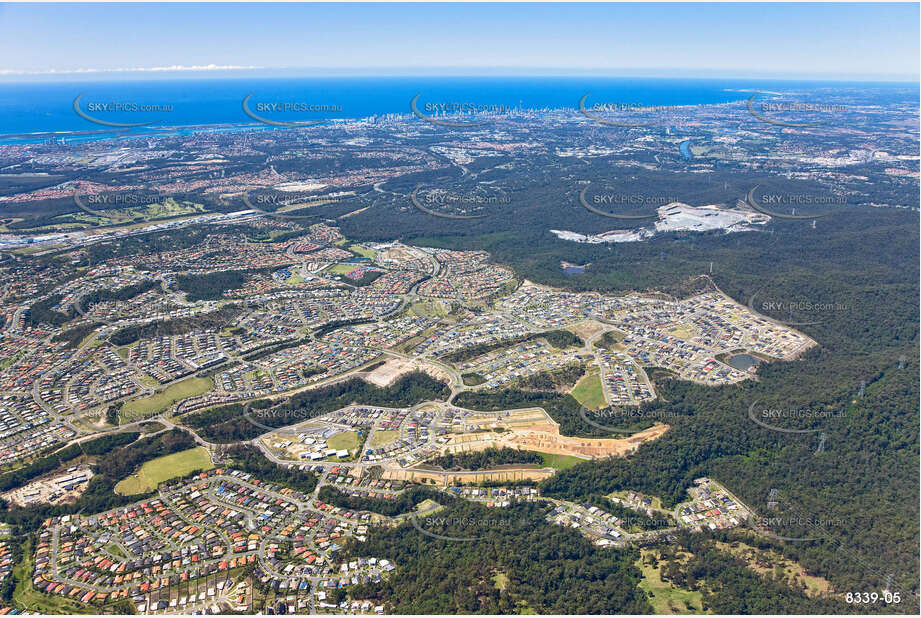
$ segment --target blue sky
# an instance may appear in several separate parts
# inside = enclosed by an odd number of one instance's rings
[[[430,74],[457,72],[484,74],[496,66],[507,72],[562,74],[583,71],[622,74],[686,76],[794,77],[919,80],[919,4],[864,4],[512,4],[158,4],[0,4],[0,77],[22,79],[24,73],[175,67],[258,67],[264,69],[298,68],[308,72]],[[226,70],[210,70],[227,76]]]

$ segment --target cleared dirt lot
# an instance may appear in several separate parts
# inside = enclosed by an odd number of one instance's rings
[[[645,442],[656,439],[665,433],[670,427],[664,424],[659,424],[637,433],[621,438],[584,438],[561,435],[557,424],[538,408],[508,413],[483,414],[466,420],[472,431],[453,435],[448,444],[448,451],[455,452],[471,450],[480,450],[493,446],[537,451],[560,455],[573,456],[588,459],[629,454]],[[500,427],[503,431],[494,431]]]
[[[610,327],[608,327],[595,320],[588,319],[567,328],[567,329],[582,339],[587,340]]]
[[[399,262],[417,259],[426,255],[422,252],[405,246],[396,246],[385,249],[380,252],[380,258],[385,261],[392,261]]]
[[[389,386],[395,382],[402,376],[411,372],[420,370],[425,372],[436,379],[449,382],[450,378],[445,372],[434,366],[426,363],[421,363],[400,358],[394,358],[387,361],[382,365],[375,369],[365,376],[365,380],[374,385],[380,387],[385,387]]]
[[[41,504],[50,504],[54,505],[74,502],[85,490],[89,480],[94,474],[88,466],[82,465],[66,471],[62,470],[33,481],[23,486],[0,495],[5,500],[21,507],[26,507]],[[73,481],[75,476],[86,478],[81,483],[67,483]]]

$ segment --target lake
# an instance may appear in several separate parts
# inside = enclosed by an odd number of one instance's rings
[[[758,364],[759,360],[754,356],[747,354],[736,354],[729,358],[728,364],[732,367],[738,370],[747,371]]]

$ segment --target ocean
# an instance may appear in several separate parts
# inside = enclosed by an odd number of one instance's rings
[[[764,80],[568,77],[269,77],[209,78],[201,79],[190,78],[69,82],[0,83],[0,144],[40,142],[50,133],[69,134],[68,141],[101,138],[180,127],[260,125],[244,111],[243,100],[250,95],[248,108],[253,114],[281,122],[292,122],[366,118],[386,114],[411,114],[410,102],[418,94],[417,109],[428,117],[450,109],[465,111],[475,109],[490,111],[561,108],[577,109],[581,98],[589,93],[585,105],[589,110],[596,106],[679,106],[739,102],[758,92],[810,93],[835,89],[868,89],[868,84]],[[144,129],[116,128],[93,122],[74,111],[74,100],[80,96],[78,108],[93,119],[122,124],[145,123]],[[917,86],[905,85],[906,100],[917,99]],[[898,86],[876,85],[877,89],[892,92],[901,91]]]

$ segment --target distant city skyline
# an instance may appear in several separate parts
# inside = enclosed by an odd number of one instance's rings
[[[663,77],[729,77],[917,82],[919,78],[919,5],[915,3],[742,3],[558,4],[542,3],[464,4],[170,4],[0,4],[0,79],[7,81],[62,79],[145,79],[168,76],[329,75],[595,75]]]

